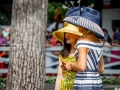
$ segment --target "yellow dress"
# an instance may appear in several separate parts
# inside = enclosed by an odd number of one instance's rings
[[[74,79],[76,75],[76,72],[72,71],[68,71],[64,69],[62,69],[63,78],[62,79],[60,83],[59,90],[73,90]],[[60,54],[61,61],[66,62],[76,62],[76,58],[73,56],[69,56],[65,58],[63,58]]]

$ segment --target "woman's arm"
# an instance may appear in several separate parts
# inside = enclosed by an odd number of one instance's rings
[[[102,55],[101,59],[100,64],[98,68],[98,71],[101,75],[103,73],[104,69],[104,59]]]
[[[72,63],[72,68],[78,71],[84,72],[86,68],[87,60],[87,55],[89,51],[89,49],[85,48],[81,47],[83,48],[78,48],[78,59],[76,63]]]
[[[58,90],[62,77],[62,71],[61,64],[62,66],[61,60],[59,55],[59,61],[58,74],[56,80],[55,86],[55,90]]]
[[[76,63],[65,63],[65,65],[64,65],[67,70],[71,70],[84,72],[86,68],[87,60],[87,55],[89,51],[89,49],[88,48],[80,47],[82,48],[78,48],[78,59]]]

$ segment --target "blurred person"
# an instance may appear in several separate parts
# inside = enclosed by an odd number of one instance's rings
[[[101,30],[103,30],[105,38],[110,45],[112,42],[112,40],[109,34],[108,35],[108,30],[104,28]]]
[[[2,30],[0,30],[0,46],[5,46],[7,44],[7,40],[3,35]],[[6,57],[7,56],[8,58],[8,52],[4,51],[0,51],[0,57]],[[1,61],[0,62],[0,68],[3,68],[1,69],[5,68],[5,62]],[[2,77],[5,77],[6,75],[7,74],[2,74]]]
[[[0,30],[0,45],[3,45],[1,46],[6,45],[7,41],[7,40],[3,35],[2,30]]]
[[[103,43],[104,46],[110,48],[112,47],[111,43],[112,45],[112,40],[109,35],[106,29],[102,29],[102,30],[104,34],[104,39],[100,39]]]
[[[46,47],[48,47],[53,46],[48,39],[47,41],[46,39]]]
[[[51,32],[46,31],[46,40],[50,40],[50,38],[52,38]]]
[[[114,50],[113,51],[112,49],[111,54],[118,55],[119,56],[120,55],[120,51],[117,49],[114,48],[119,48],[120,44],[119,44],[118,40],[113,40],[112,44],[112,48],[116,49]],[[120,61],[118,60],[120,59],[113,58],[111,58],[111,63],[114,62]],[[112,66],[111,68],[113,69],[117,69],[120,68],[120,65],[116,66]]]
[[[8,42],[9,40],[10,42],[10,37],[11,33],[10,32],[6,38]]]
[[[60,10],[57,10],[57,8],[54,12],[54,20],[55,20],[49,27],[48,25],[47,31],[52,32],[57,30],[63,27],[63,23],[62,20],[64,16],[61,14]]]
[[[75,51],[75,45],[78,39],[82,34],[79,32],[78,27],[75,26],[69,23],[66,23],[65,21],[64,25],[66,25],[62,28],[58,30],[53,32],[53,36],[58,40],[62,42],[63,42],[63,48],[59,54],[59,61],[58,72],[56,81],[55,85],[55,89],[53,90],[73,90],[73,86],[74,80],[76,73],[77,72],[72,70],[70,71],[66,70],[64,66],[64,62],[74,62],[75,64],[76,60],[76,59],[74,55]]]
[[[53,42],[51,40],[52,36],[50,32],[47,31],[46,34],[46,45],[47,47],[52,46],[54,45],[50,42]]]
[[[5,27],[3,31],[2,32],[4,37],[7,37],[8,36],[10,32],[10,28]]]
[[[110,48],[111,50],[112,46],[108,41],[108,36],[107,35],[103,30],[105,38],[104,39],[100,39],[103,43],[104,46],[103,49],[105,53],[110,53]],[[103,54],[104,62],[105,64],[110,63],[110,58],[108,56],[104,56]]]
[[[10,34],[6,37],[7,41],[7,46],[10,46],[10,39],[11,33],[8,33]]]
[[[57,40],[56,45],[57,46],[62,46],[62,43],[61,42]],[[59,55],[59,51],[52,51],[53,54],[58,55]]]
[[[118,33],[117,29],[113,28],[113,40],[116,40],[117,39],[117,35]]]
[[[120,44],[118,43],[112,43],[112,46],[120,46]]]
[[[57,44],[57,39],[52,36],[50,39],[50,43],[54,46],[58,45]]]
[[[117,39],[120,45],[120,28],[119,31],[117,35]]]
[[[120,44],[119,44],[118,40],[114,39],[116,40],[113,40],[112,44],[112,48],[111,53],[112,54],[119,56],[120,56],[120,50],[117,48],[120,48]],[[112,63],[120,61],[120,60],[112,57],[111,59],[110,57],[110,63]],[[116,66],[111,66],[111,69],[120,69],[120,65],[114,65]],[[115,74],[114,77],[115,75],[117,79],[120,75]]]
[[[120,46],[119,41],[117,40],[113,40],[112,45],[113,46]]]
[[[103,43],[104,46],[110,48],[112,48],[112,45],[109,43],[108,42],[106,38],[104,39],[100,39]]]

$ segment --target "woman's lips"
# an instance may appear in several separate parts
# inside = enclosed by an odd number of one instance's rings
[[[66,40],[69,40],[71,38],[66,38]]]

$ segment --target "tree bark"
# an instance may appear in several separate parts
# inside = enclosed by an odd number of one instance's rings
[[[11,41],[10,39],[11,44],[9,54],[10,57],[8,73],[6,90],[44,90],[45,76],[45,40],[46,34],[47,16],[47,10],[48,0],[13,0],[12,19],[12,26]]]

